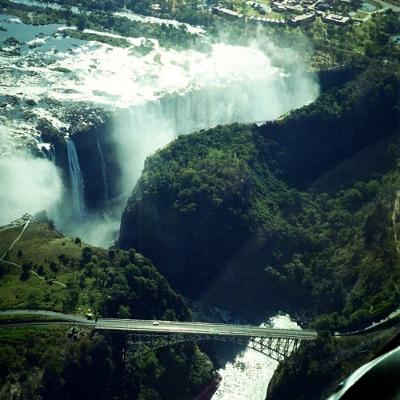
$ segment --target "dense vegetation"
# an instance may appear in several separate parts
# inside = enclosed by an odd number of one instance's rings
[[[12,392],[17,392],[21,398],[62,399],[120,399],[131,398],[150,399],[191,398],[206,383],[212,379],[212,365],[206,356],[193,344],[181,345],[148,353],[143,357],[125,363],[122,356],[125,345],[124,335],[92,335],[89,331],[81,330],[79,339],[67,339],[68,328],[20,328],[16,329],[0,327],[0,398],[10,398]],[[78,238],[67,238],[58,233],[50,223],[31,223],[21,238],[7,254],[4,261],[0,261],[1,268],[0,291],[0,308],[35,308],[84,313],[92,310],[101,316],[128,318],[190,319],[190,313],[179,295],[172,291],[168,284],[147,259],[132,249],[128,252],[115,249],[107,250],[87,245]],[[1,254],[21,232],[22,226],[0,231]]]
[[[339,388],[338,384],[350,375],[355,369],[368,362],[380,351],[383,346],[397,331],[399,327],[379,332],[362,336],[337,338],[327,337],[320,337],[317,341],[302,345],[297,353],[293,354],[279,365],[268,388],[267,400],[286,400],[292,397],[295,392],[297,400],[309,400],[326,399]]]
[[[321,96],[315,103],[292,113],[282,120],[259,127],[231,125],[180,138],[147,160],[143,174],[135,189],[122,218],[120,244],[125,248],[134,246],[150,256],[175,287],[191,296],[200,296],[237,312],[247,313],[250,308],[257,314],[279,308],[321,317],[313,322],[320,328],[349,329],[380,317],[389,311],[399,299],[398,285],[400,273],[391,218],[400,177],[397,168],[398,148],[391,142],[397,140],[399,79],[396,74],[381,69],[363,72],[354,80]],[[340,177],[349,175],[352,170],[352,178],[342,182]],[[234,298],[225,296],[230,291],[236,292]],[[324,175],[335,167],[335,173]]]

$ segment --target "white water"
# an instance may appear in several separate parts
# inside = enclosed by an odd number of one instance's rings
[[[215,394],[213,395],[212,400],[265,400],[268,385],[279,363],[271,359],[266,356],[251,349],[246,349],[243,353],[238,355],[233,362],[229,362],[217,372],[222,376],[222,380]],[[271,319],[271,327],[286,329],[301,329],[296,322],[292,321],[288,315],[279,315]]]
[[[198,26],[194,26],[186,23],[182,23],[175,20],[161,18],[149,16],[145,16],[126,10],[122,12],[115,12],[114,15],[118,17],[123,17],[127,18],[132,21],[135,21],[160,25],[162,24],[171,25],[179,28],[184,26],[188,32],[195,34],[203,34],[205,33],[204,29]]]
[[[163,52],[160,61],[159,72],[142,78],[131,87],[132,82],[110,83],[110,87],[118,88],[120,105],[131,101],[131,106],[122,108],[114,122],[114,137],[119,149],[119,157],[123,172],[121,187],[121,193],[131,192],[142,170],[145,158],[167,144],[181,134],[187,134],[202,129],[234,122],[250,122],[272,120],[292,109],[297,108],[314,100],[318,92],[318,86],[311,76],[307,76],[302,68],[294,68],[290,73],[273,65],[272,57],[255,48],[220,44],[214,46],[210,54],[204,54],[193,52]],[[155,88],[160,88],[164,94],[158,97]]]
[[[142,170],[145,158],[177,137],[200,129],[237,121],[248,122],[273,119],[291,110],[313,101],[318,95],[318,84],[298,54],[273,44],[267,38],[244,47],[222,43],[212,44],[208,53],[192,49],[182,50],[161,47],[157,40],[149,38],[127,38],[130,48],[118,48],[103,44],[64,38],[63,34],[68,32],[61,26],[35,27],[15,22],[8,16],[0,16],[6,32],[0,32],[0,41],[11,35],[24,42],[35,43],[34,50],[23,44],[21,54],[0,56],[1,77],[0,95],[14,96],[18,101],[9,104],[6,115],[0,115],[0,122],[13,134],[13,145],[23,147],[39,141],[40,135],[36,129],[38,119],[47,121],[53,128],[68,135],[72,124],[85,127],[84,114],[71,121],[71,105],[85,103],[98,106],[115,112],[113,139],[117,147],[118,161],[122,169],[122,179],[117,183],[121,200],[131,192]],[[68,144],[69,167],[71,171],[73,207],[79,217],[84,209],[83,184],[73,143]],[[106,154],[98,167],[103,177],[106,196],[112,191],[106,178]],[[79,233],[83,239],[91,237],[89,230],[98,231],[98,221],[90,215],[86,233]],[[118,223],[115,218],[122,210],[116,210],[109,225],[114,230]],[[15,115],[23,115],[29,111],[30,119],[15,119]],[[105,244],[110,239],[110,232],[107,240],[99,239],[95,244]],[[143,46],[147,48],[148,54],[142,55]],[[56,224],[63,228],[59,219],[55,217]],[[28,99],[34,105],[25,106]],[[66,208],[62,207],[60,217]],[[63,219],[71,219],[69,215]]]
[[[80,216],[85,213],[84,192],[84,181],[81,172],[78,158],[75,146],[75,144],[72,140],[68,139],[66,141],[67,147],[68,161],[71,186],[72,205],[76,215]]]
[[[52,211],[58,205],[62,198],[62,182],[59,171],[48,159],[42,158],[36,158],[29,153],[21,149],[10,151],[15,143],[14,138],[14,132],[10,132],[6,127],[0,125],[0,186],[3,190],[0,190],[0,225],[6,224],[21,217],[24,213],[34,214],[44,209]]]
[[[55,165],[55,150],[53,144],[41,142],[37,144],[37,146],[38,150],[43,154],[44,158],[48,159],[51,163]]]
[[[53,164],[55,165],[56,161],[55,150],[53,146],[50,146],[49,153],[49,159],[52,163]]]

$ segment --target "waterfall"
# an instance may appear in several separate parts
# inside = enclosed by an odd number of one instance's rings
[[[48,156],[47,156],[50,161],[54,164],[55,164],[55,149],[53,145],[51,145],[48,151]]]
[[[46,156],[49,161],[53,164],[57,163],[56,162],[56,150],[53,145],[49,145],[51,146],[48,148]]]
[[[55,148],[53,144],[41,142],[37,144],[37,146],[39,150],[43,155],[46,159],[47,159],[53,164],[55,164]]]
[[[108,182],[107,173],[104,155],[103,152],[101,145],[99,136],[99,132],[97,130],[96,135],[97,133],[96,142],[98,151],[100,159],[100,167],[103,180],[104,198],[106,202],[109,198],[109,193]]]
[[[71,181],[71,191],[73,207],[74,211],[79,215],[83,214],[85,210],[84,197],[84,183],[79,164],[79,162],[74,142],[68,138],[66,139],[68,159],[69,172]]]

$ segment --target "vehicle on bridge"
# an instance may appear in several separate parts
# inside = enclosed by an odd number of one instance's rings
[[[87,312],[85,315],[88,320],[93,320],[94,318],[94,314],[91,312]]]

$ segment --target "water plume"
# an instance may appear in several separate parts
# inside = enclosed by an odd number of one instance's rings
[[[34,214],[45,209],[50,214],[55,211],[62,197],[63,191],[63,187],[61,178],[57,169],[51,161],[43,158],[36,158],[27,152],[24,151],[11,154],[3,153],[0,157],[0,224],[5,224],[20,217],[25,213]],[[0,145],[6,135],[4,129],[0,131]]]

